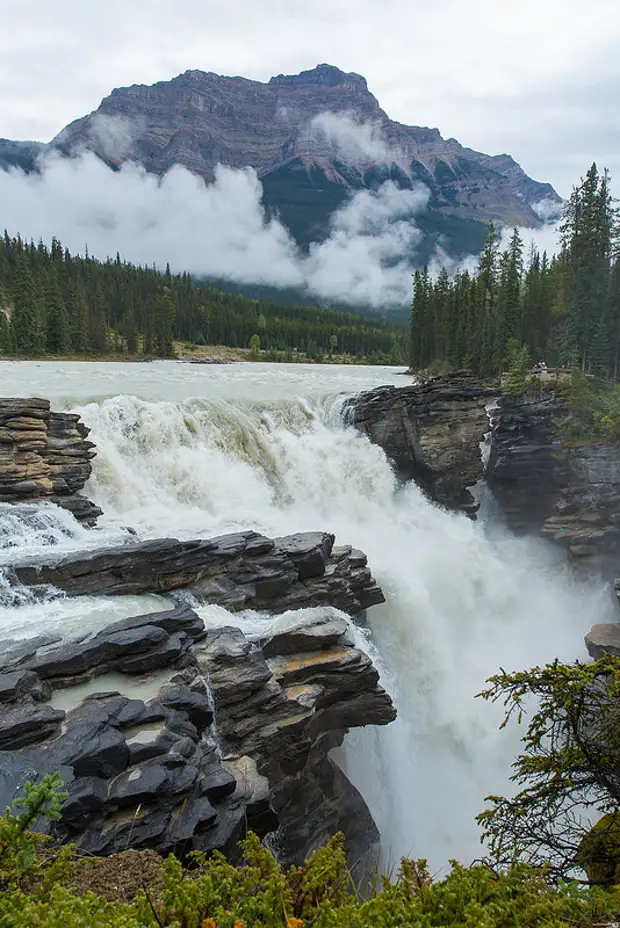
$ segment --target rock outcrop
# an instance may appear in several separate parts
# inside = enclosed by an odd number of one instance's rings
[[[82,522],[92,525],[102,511],[78,492],[84,487],[92,471],[91,459],[95,456],[95,445],[88,440],[89,430],[76,414],[51,412],[49,400],[37,398],[0,398],[0,502],[19,503],[42,499],[47,499],[69,510]]]
[[[231,856],[247,827],[262,835],[275,830],[282,862],[298,862],[338,829],[343,831],[360,879],[371,874],[378,847],[378,833],[362,798],[327,755],[350,727],[388,724],[397,714],[369,658],[352,644],[345,619],[329,609],[277,626],[259,642],[252,642],[237,627],[206,629],[200,617],[187,606],[124,620],[90,637],[60,645],[36,644],[20,649],[0,644],[0,808],[10,804],[26,782],[59,769],[68,793],[56,832],[89,854],[104,855],[125,849],[151,847],[161,852],[220,849]],[[127,677],[127,694],[106,684],[112,670]],[[97,682],[86,695],[82,685],[97,673]],[[139,680],[142,695],[139,699],[131,679]]]
[[[615,575],[620,554],[620,443],[600,441],[566,442],[562,435],[562,425],[567,419],[563,397],[553,390],[545,390],[531,395],[500,398],[491,412],[490,452],[486,478],[504,511],[508,525],[513,531],[539,533],[566,547],[572,562],[582,567]]]
[[[372,577],[365,554],[348,546],[335,547],[333,535],[326,533],[304,533],[272,539],[249,530],[206,540],[184,541],[165,539],[144,542],[130,541],[122,545],[54,559],[53,550],[45,564],[39,559],[14,558],[11,574],[13,581],[30,586],[51,585],[71,595],[163,593],[186,588],[203,602],[219,604],[232,611],[251,608],[278,612],[308,606],[332,605],[352,615],[384,600],[383,594]]]
[[[562,439],[558,433],[557,420],[563,418],[563,400],[553,390],[516,397],[501,396],[490,410],[490,451],[486,471],[486,480],[503,509],[509,527],[514,530],[540,532],[545,519],[552,514],[560,493],[567,484],[569,474]]]
[[[497,390],[469,377],[452,376],[447,378],[438,377],[418,385],[402,387],[386,386],[361,394],[349,401],[347,408],[348,421],[381,447],[393,464],[398,477],[404,480],[413,479],[435,501],[451,509],[462,510],[469,514],[475,513],[477,506],[469,490],[484,474],[480,445],[489,428],[486,407],[499,395]]]

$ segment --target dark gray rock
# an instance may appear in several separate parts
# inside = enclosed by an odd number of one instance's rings
[[[334,536],[327,533],[307,533],[271,540],[252,531],[208,540],[182,541],[171,539],[128,543],[75,556],[67,556],[42,565],[23,559],[14,565],[16,581],[30,586],[51,585],[72,595],[162,593],[187,587],[201,601],[220,604],[231,610],[253,608],[281,612],[304,606],[331,605],[353,615],[383,600],[383,594],[374,581],[365,560],[341,547],[334,556]],[[160,619],[160,627],[171,633],[175,625],[194,638],[202,632],[200,620],[185,607],[168,613],[168,619]],[[128,631],[139,626],[118,622],[118,628]],[[114,630],[107,629],[101,636],[110,636]]]
[[[16,750],[27,745],[42,741],[57,733],[65,715],[63,711],[54,709],[48,705],[35,705],[31,703],[26,703],[12,708],[6,708],[0,714],[0,751]]]
[[[18,670],[11,672],[0,672],[0,702],[14,702],[28,696],[35,700],[42,701],[49,699],[51,692],[50,688],[42,683],[38,675],[30,671],[22,670]]]
[[[451,509],[462,510],[471,515],[478,509],[469,490],[482,477],[483,471],[479,445],[489,427],[485,407],[499,394],[498,390],[472,378],[454,375],[446,378],[437,377],[417,385],[403,387],[385,386],[359,395],[348,402],[345,410],[350,422],[383,450],[392,463],[398,477],[404,480],[413,480],[435,501]]]
[[[171,784],[171,778],[167,769],[160,763],[152,761],[130,768],[111,781],[109,787],[109,800],[120,807],[125,806],[137,806],[143,802],[156,800],[157,796],[166,794]]]
[[[213,712],[210,700],[200,693],[192,690],[187,686],[182,684],[172,684],[163,688],[161,692],[161,701],[164,707],[184,710],[190,721],[199,729],[206,729],[213,722]]]
[[[337,643],[347,632],[348,628],[345,620],[336,614],[329,613],[319,619],[299,620],[292,620],[285,625],[278,624],[277,628],[272,635],[260,641],[263,654],[266,658],[284,654],[309,651],[325,648]]]
[[[108,782],[104,779],[97,777],[77,777],[67,786],[68,798],[63,802],[62,813],[65,821],[82,820],[85,815],[101,810],[108,800]]]

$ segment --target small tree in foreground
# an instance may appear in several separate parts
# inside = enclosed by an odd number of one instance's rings
[[[566,878],[585,868],[590,882],[613,883],[620,858],[620,659],[609,655],[591,664],[562,664],[557,660],[545,666],[515,673],[502,672],[489,679],[490,687],[479,695],[491,702],[503,701],[506,710],[502,728],[514,717],[520,723],[531,700],[535,706],[522,741],[524,747],[513,763],[512,781],[519,787],[514,797],[489,796],[490,807],[477,817],[484,831],[482,838],[497,863],[505,864],[520,860],[547,866],[550,876]]]

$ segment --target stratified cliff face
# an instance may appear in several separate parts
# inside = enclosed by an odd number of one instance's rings
[[[567,419],[563,398],[552,389],[519,397],[502,397],[491,412],[490,453],[486,478],[505,513],[508,526],[515,531],[540,533],[566,547],[572,562],[584,568],[600,570],[615,577],[620,549],[620,443],[599,441],[565,442],[562,436],[562,422]]]
[[[236,168],[252,167],[265,179],[266,202],[279,208],[298,196],[300,185],[311,194],[331,195],[334,208],[339,202],[338,190],[373,186],[390,177],[403,187],[420,180],[432,191],[431,208],[438,213],[483,221],[493,219],[509,225],[536,226],[540,220],[531,205],[543,200],[562,202],[550,185],[533,182],[509,155],[491,157],[464,147],[453,139],[444,140],[437,129],[402,125],[390,119],[379,105],[362,76],[324,64],[296,75],[274,77],[266,83],[190,70],[170,81],[114,89],[95,112],[68,125],[51,144],[70,153],[86,147],[116,167],[129,158],[160,174],[179,163],[211,182],[218,163]],[[372,125],[381,141],[366,151],[335,144],[333,136],[313,123],[313,119],[323,113],[340,114]]]
[[[95,456],[94,444],[87,440],[89,430],[75,414],[51,412],[49,400],[36,398],[1,398],[0,403],[0,502],[19,503],[47,499],[69,510],[81,521],[92,524],[102,512],[79,493],[92,473],[91,459]]]
[[[449,508],[472,514],[478,509],[469,489],[484,475],[480,445],[489,427],[486,407],[497,398],[497,390],[469,377],[434,378],[423,384],[404,387],[381,387],[355,397],[348,404],[348,420],[383,449],[393,464],[398,477],[405,480],[413,479],[435,501]]]

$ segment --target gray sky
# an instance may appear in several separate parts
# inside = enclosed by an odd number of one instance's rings
[[[594,159],[620,177],[620,53],[620,2],[613,0],[389,0],[174,0],[107,0],[97,3],[86,0],[2,0],[0,39],[0,137],[48,140],[70,121],[92,110],[113,87],[168,79],[185,70],[194,68],[264,80],[277,73],[292,73],[326,62],[363,74],[385,110],[393,118],[407,124],[437,126],[444,136],[489,153],[510,152],[533,178],[551,181],[563,196]]]

